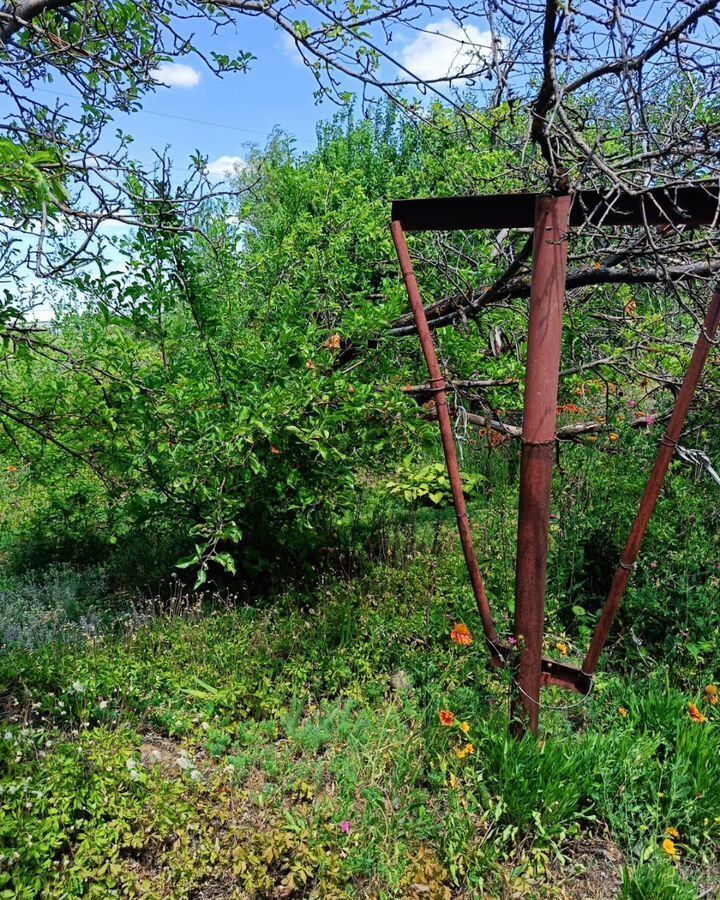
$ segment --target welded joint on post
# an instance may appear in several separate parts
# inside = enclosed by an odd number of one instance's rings
[[[618,563],[619,567],[629,572],[635,571],[637,567],[637,562],[635,561],[628,563],[624,562],[622,559]]]
[[[660,443],[664,446],[669,447],[673,449],[677,449],[680,440],[671,438],[667,433],[664,433],[661,439]]]

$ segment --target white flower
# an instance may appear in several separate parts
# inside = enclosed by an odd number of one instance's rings
[[[8,741],[12,741],[14,737],[11,731],[6,731],[3,736],[4,740]]]
[[[182,755],[178,758],[177,763],[179,767],[186,771],[194,768],[194,762],[186,756]]]
[[[190,773],[190,778],[194,781],[198,781],[202,780],[202,775],[199,770],[195,769],[193,769]]]
[[[72,690],[78,693],[84,693],[86,688],[81,682],[76,680],[72,684]]]
[[[128,770],[132,772],[136,769],[137,763],[134,757],[129,757],[126,761],[126,766]]]
[[[107,708],[108,706],[108,701],[106,700],[101,700],[99,704],[99,708],[103,710]]]

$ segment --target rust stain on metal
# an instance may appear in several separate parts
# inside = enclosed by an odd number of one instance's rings
[[[465,501],[451,422],[447,404],[445,380],[441,372],[432,336],[428,326],[422,301],[402,228],[399,222],[392,222],[391,230],[426,363],[430,378],[430,385],[434,394],[436,411],[461,543],[470,579],[484,631],[493,656],[497,658],[499,654],[498,647],[499,640],[492,617],[483,580],[476,558]]]
[[[512,704],[519,730],[524,730],[525,722],[534,733],[538,729],[551,490],[554,456],[567,256],[567,238],[571,196],[539,197],[536,202],[525,386],[520,477],[515,590],[515,636],[521,649],[517,680],[517,694]]]
[[[636,561],[670,464],[672,460],[703,370],[720,323],[720,288],[715,288],[702,329],[698,337],[689,366],[682,383],[667,430],[661,441],[657,457],[642,498],[639,509],[613,580],[607,600],[584,661],[583,670],[589,674],[594,674],[597,668],[598,661],[621,603],[632,569]]]

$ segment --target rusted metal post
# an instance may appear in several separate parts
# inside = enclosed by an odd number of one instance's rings
[[[677,396],[673,412],[666,432],[662,437],[657,457],[640,504],[638,512],[614,577],[603,612],[597,626],[583,665],[584,674],[591,675],[595,673],[599,659],[622,600],[630,574],[634,566],[681,434],[706,361],[720,324],[720,287],[715,287],[702,330],[697,339],[690,363]]]
[[[534,734],[538,730],[551,489],[555,439],[567,256],[567,236],[572,197],[567,195],[558,197],[541,196],[536,199],[526,373],[522,438],[516,568],[515,611],[515,632],[520,654],[517,682],[518,694],[513,700],[514,730],[520,736],[528,726]]]
[[[401,223],[396,220],[391,223],[391,231],[409,298],[422,349],[429,372],[431,388],[434,394],[436,410],[461,543],[473,591],[485,634],[495,663],[500,662],[499,641],[489,606],[484,583],[477,563],[465,501],[451,422],[447,404],[445,380],[441,372],[432,336],[430,331]]]

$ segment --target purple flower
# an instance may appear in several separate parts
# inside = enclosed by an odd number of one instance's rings
[[[656,418],[654,414],[649,414],[646,418],[646,424],[648,428],[652,427],[656,422]]]
[[[351,832],[352,826],[351,822],[347,821],[348,820],[344,820],[339,823],[339,827],[342,833],[347,834]]]
[[[517,639],[513,636],[512,636],[508,638],[508,644],[511,646],[516,646],[518,642],[517,643]]]

